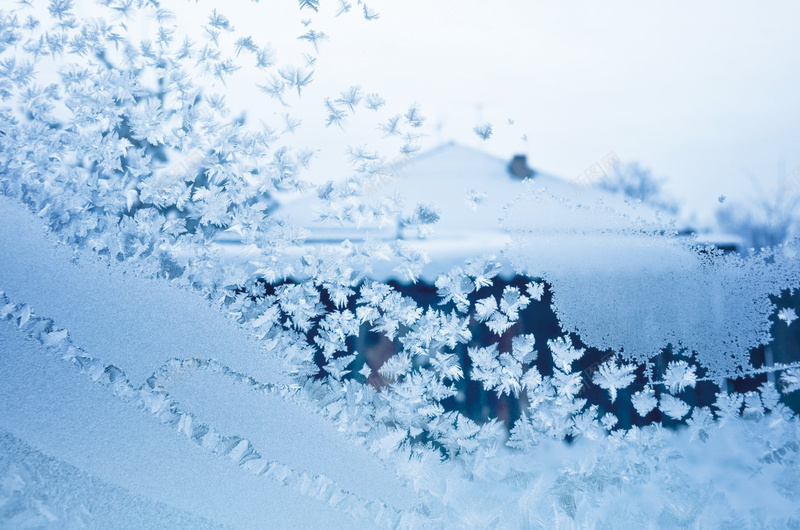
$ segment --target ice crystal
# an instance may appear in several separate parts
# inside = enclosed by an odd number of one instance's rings
[[[627,388],[635,379],[634,371],[636,366],[626,365],[618,365],[614,360],[610,360],[600,366],[593,379],[596,384],[609,392],[610,398],[612,403],[616,400],[618,390]]]
[[[786,323],[787,326],[790,326],[794,320],[798,318],[796,313],[794,309],[790,308],[782,308],[778,313],[778,318]]]
[[[491,137],[493,133],[493,129],[490,123],[480,125],[476,125],[472,131],[480,138],[485,141]]]
[[[773,314],[790,326],[797,317],[794,308],[775,309],[768,297],[798,287],[797,242],[740,259],[676,241],[669,226],[641,211],[617,212],[603,205],[574,204],[529,186],[507,210],[506,224],[515,240],[502,256],[475,257],[435,279],[435,303],[422,303],[373,275],[377,262],[399,273],[405,281],[418,282],[437,242],[423,241],[444,218],[435,198],[404,203],[398,194],[363,200],[400,165],[368,141],[350,136],[344,126],[367,117],[404,163],[420,150],[426,121],[416,103],[403,112],[350,80],[339,95],[306,103],[320,57],[318,47],[335,32],[315,26],[325,9],[318,1],[298,1],[303,34],[290,36],[307,54],[279,54],[259,37],[240,33],[240,18],[214,8],[195,32],[187,31],[170,10],[148,2],[101,2],[90,20],[72,0],[52,0],[30,15],[27,1],[0,17],[0,192],[11,202],[24,205],[73,251],[93,253],[115,273],[122,269],[154,290],[193,290],[252,339],[264,348],[253,359],[238,351],[218,351],[263,375],[267,359],[281,362],[274,386],[205,358],[176,359],[136,389],[120,367],[99,362],[72,344],[73,334],[0,293],[0,321],[112,389],[121,399],[137,403],[211,453],[353,517],[388,526],[497,526],[510,513],[509,526],[646,526],[645,505],[601,513],[608,484],[630,493],[633,486],[663,487],[664,505],[652,518],[665,526],[707,526],[696,501],[704,490],[673,469],[675,456],[662,450],[669,439],[658,421],[642,428],[631,426],[627,395],[638,415],[686,423],[691,436],[711,444],[717,434],[747,423],[750,441],[762,445],[748,472],[779,462],[791,471],[797,465],[797,418],[782,400],[800,387],[798,365],[749,366],[751,349],[769,342]],[[265,462],[247,438],[223,435],[180,410],[169,394],[189,385],[207,369],[241,387],[316,409],[314,417],[345,433],[404,473],[423,501],[402,511],[380,501],[360,499],[322,476],[299,473],[278,462]],[[353,174],[343,181],[314,185],[305,179],[317,150],[292,148],[290,135],[316,125],[330,127],[351,144],[345,154]],[[369,226],[340,244],[319,244],[318,233],[276,213],[276,202],[286,193],[309,193],[320,200],[320,220]],[[718,391],[713,408],[691,405],[697,383],[780,372],[780,385],[768,382],[743,394]],[[230,101],[246,69],[260,76],[254,94],[274,112],[258,125],[234,113]],[[564,439],[592,449],[571,465],[544,474],[525,463],[541,444],[560,454]],[[508,425],[482,410],[467,418],[465,396],[476,391],[518,408],[519,418]],[[17,267],[39,233],[30,229],[14,260],[3,260],[4,282],[38,267]],[[491,192],[463,188],[448,190],[475,211],[493,205]],[[65,259],[47,288],[62,294],[79,266]],[[106,279],[96,274],[79,300],[106,309],[116,298],[92,294]],[[208,413],[262,406],[224,386],[227,407],[209,407]],[[656,381],[653,359],[671,345],[685,360],[671,360]],[[262,414],[256,422],[239,410],[242,431],[257,427],[262,419],[292,425],[293,418]],[[170,323],[179,319],[167,304],[140,312]],[[557,325],[534,321],[552,296]],[[17,492],[18,475],[5,474],[0,495]],[[605,390],[615,409],[591,401],[596,388]],[[355,12],[374,22],[380,15],[360,1]],[[492,137],[491,123],[473,129],[483,141]],[[352,2],[338,0],[336,16],[351,12]],[[9,286],[30,290],[41,278]],[[509,281],[506,258],[510,256],[517,276]],[[502,444],[527,453],[517,460]],[[792,474],[781,491],[792,492]],[[613,353],[596,362],[597,350]],[[359,106],[376,112],[361,116]]]

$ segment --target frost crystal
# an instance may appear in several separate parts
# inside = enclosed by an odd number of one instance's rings
[[[795,368],[793,369],[786,369],[781,376],[781,381],[783,385],[782,390],[785,393],[791,393],[800,390],[800,369]]]
[[[595,384],[608,391],[612,404],[616,399],[618,390],[627,388],[635,379],[634,371],[636,366],[626,365],[618,365],[613,359],[600,366],[593,378]]]
[[[478,207],[486,201],[487,195],[486,193],[474,189],[470,189],[465,193],[464,200],[465,204],[474,212],[478,210]]]
[[[529,282],[526,287],[527,292],[529,297],[533,300],[540,301],[544,293],[544,284],[541,282]]]
[[[687,387],[694,387],[697,380],[696,367],[688,365],[685,361],[673,361],[669,363],[664,379],[664,384],[667,385],[672,393],[677,393],[682,391]]]
[[[782,308],[778,313],[778,318],[783,321],[789,326],[793,323],[792,322],[798,318],[796,313],[794,309],[790,308]]]
[[[561,370],[567,373],[571,371],[571,367],[573,362],[579,359],[583,356],[585,349],[575,349],[567,337],[560,337],[557,339],[551,340],[547,343],[552,353],[554,364]]]
[[[632,397],[632,402],[637,413],[642,417],[646,416],[658,405],[658,401],[655,396],[655,391],[651,388],[647,388],[635,393]]]
[[[480,138],[485,141],[489,139],[493,133],[493,129],[490,123],[480,125],[476,125],[473,130],[476,135]]]
[[[144,446],[142,464],[155,473],[176,435],[189,444],[175,473],[214,469],[213,458],[225,460],[227,488],[183,503],[207,514],[206,505],[229,507],[226,495],[248,495],[253,480],[263,480],[289,503],[277,507],[296,517],[311,500],[320,526],[442,527],[577,527],[718,526],[788,526],[795,514],[777,503],[798,498],[798,421],[786,396],[800,389],[799,363],[752,367],[750,351],[771,341],[776,316],[791,328],[797,311],[770,302],[800,286],[799,241],[740,257],[686,242],[656,213],[632,204],[576,202],[538,187],[545,181],[557,191],[566,184],[547,175],[521,183],[515,196],[476,183],[426,189],[411,199],[395,187],[408,164],[433,165],[422,149],[429,132],[419,106],[396,107],[349,79],[310,102],[334,30],[317,26],[349,13],[381,25],[380,15],[364,2],[299,0],[286,51],[241,30],[261,18],[264,5],[242,6],[225,14],[211,6],[196,29],[158,3],[108,0],[92,6],[67,0],[24,0],[0,15],[0,246],[15,259],[0,259],[0,279],[19,301],[0,291],[0,341],[21,354],[6,356],[0,376],[10,421],[26,432],[43,421],[72,436],[54,437],[53,453],[90,452],[101,462],[119,462],[114,435]],[[0,430],[0,505],[0,525],[125,526],[96,520],[99,505],[70,506],[75,483],[92,493],[108,490],[68,472],[56,481],[48,470],[66,468]],[[513,243],[501,253],[447,265],[434,284],[406,285],[431,277],[430,256],[447,251],[435,237],[512,201],[503,221]],[[714,478],[774,490],[769,508],[739,507],[738,486],[710,490],[678,456],[693,453],[688,438],[705,441],[704,458],[724,471]],[[704,388],[729,378],[762,376],[780,373],[746,393],[717,392],[712,414]],[[102,447],[85,447],[75,410],[116,411],[97,425]],[[314,199],[319,224],[304,225],[285,208],[296,193]],[[310,149],[291,147],[291,140],[315,130],[343,141],[333,152],[324,142]],[[346,178],[322,183],[316,177],[342,155]],[[60,410],[65,412],[31,420],[23,411]],[[173,521],[142,519],[149,526],[198,526]],[[140,482],[123,465],[115,483]],[[729,443],[748,443],[731,466]],[[488,122],[473,129],[484,142],[494,133]],[[681,356],[661,370],[665,347]],[[83,389],[53,400],[49,388]],[[132,519],[140,514],[134,505],[113,512]],[[262,526],[287,526],[261,511]],[[442,189],[455,196],[456,209],[439,208],[447,198]],[[621,502],[605,502],[610,484]],[[63,245],[56,253],[42,229]]]
[[[674,420],[682,420],[690,410],[690,406],[680,399],[672,395],[666,394],[661,397],[659,407],[662,412]]]

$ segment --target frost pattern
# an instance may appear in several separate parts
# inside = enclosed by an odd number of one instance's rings
[[[553,305],[562,325],[581,336],[583,342],[599,349],[616,351],[625,359],[643,364],[669,345],[693,355],[710,376],[721,378],[747,372],[750,368],[750,350],[771,341],[771,317],[776,309],[769,296],[800,288],[799,245],[797,241],[744,258],[685,242],[675,237],[668,224],[640,205],[620,205],[614,208],[607,205],[572,204],[528,183],[528,192],[508,207],[504,224],[515,236],[509,254],[516,268],[531,277],[544,278],[553,288]],[[525,219],[535,209],[537,224]]]
[[[520,526],[603,523],[626,527],[654,520],[667,527],[730,520],[724,494],[687,475],[674,460],[659,418],[644,427],[619,428],[619,418],[584,398],[587,383],[604,390],[613,404],[627,392],[637,413],[688,424],[691,437],[709,443],[756,424],[751,469],[785,473],[763,480],[787,499],[798,498],[798,418],[780,400],[800,387],[797,365],[749,366],[749,350],[770,341],[771,295],[800,287],[797,241],[744,259],[677,242],[668,225],[644,209],[571,204],[532,187],[507,210],[506,226],[516,239],[508,254],[526,281],[524,289],[507,284],[497,296],[488,292],[504,265],[494,256],[475,257],[435,280],[438,304],[424,307],[392,286],[368,278],[373,262],[387,260],[414,283],[428,257],[401,239],[389,242],[367,237],[335,247],[307,247],[308,232],[273,214],[277,192],[313,192],[323,203],[320,219],[354,223],[399,224],[425,238],[440,220],[435,204],[403,205],[399,196],[364,202],[363,195],[393,176],[387,156],[354,141],[346,153],[354,175],[345,181],[314,186],[303,179],[315,152],[289,147],[287,137],[304,125],[290,110],[304,101],[328,36],[307,19],[299,39],[309,52],[291,65],[271,47],[237,32],[235,23],[215,9],[208,15],[200,43],[180,31],[173,12],[150,3],[109,1],[95,7],[99,18],[77,18],[72,3],[52,0],[47,7],[22,4],[28,18],[0,11],[0,191],[33,211],[65,245],[95,253],[111,265],[199,292],[250,335],[287,359],[289,385],[263,384],[214,360],[175,359],[138,387],[130,383],[122,370],[82,351],[56,323],[39,316],[23,301],[0,300],[0,316],[122,399],[169,425],[195,445],[251,473],[327,503],[352,516],[391,526],[456,521],[466,526],[492,526],[509,519]],[[322,475],[309,474],[265,458],[249,440],[202,423],[170,399],[164,380],[184,371],[210,370],[260,393],[273,393],[308,402],[340,431],[392,464],[426,501],[416,511],[404,512],[383,502],[361,498]],[[260,71],[262,98],[281,108],[280,124],[254,126],[231,116],[224,89],[246,69]],[[455,383],[468,378],[499,398],[519,399],[522,416],[508,428],[495,417],[479,423],[445,405],[459,394]],[[320,124],[344,134],[357,112],[378,111],[389,104],[378,94],[353,84],[320,102]],[[694,407],[678,395],[702,382],[781,371],[781,391],[768,383],[740,395],[718,391],[714,408]],[[417,103],[380,117],[379,131],[404,142],[397,152],[405,158],[415,155],[426,119]],[[534,335],[515,332],[523,311],[545,299],[546,285],[565,334],[537,346]],[[544,472],[518,458],[541,449],[564,450],[564,439],[586,441],[589,457]],[[610,483],[619,488],[657,486],[662,497],[651,506],[601,504]],[[351,344],[368,331],[395,348],[385,361],[372,367]],[[588,350],[575,344],[573,332],[588,346],[614,352],[587,382],[581,369]],[[659,381],[649,361],[669,344],[688,360],[672,361]],[[134,38],[124,20],[137,14],[148,19],[154,40]],[[246,263],[226,259],[226,236],[251,253]],[[548,226],[533,225],[525,215],[533,207],[547,212]],[[299,1],[303,16],[320,13],[320,1]],[[356,11],[371,22],[380,15],[361,1]],[[466,204],[477,209],[484,198],[468,190]],[[789,326],[797,315],[786,307],[777,316]],[[473,130],[484,141],[492,135],[491,123]],[[350,13],[353,4],[340,0],[336,16]],[[777,522],[799,515],[776,510]],[[478,344],[478,331],[491,338]]]

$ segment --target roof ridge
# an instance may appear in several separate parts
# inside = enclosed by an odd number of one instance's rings
[[[486,152],[480,149],[457,142],[454,139],[438,145],[413,157],[412,160],[421,160],[435,156],[449,148],[459,148],[473,152],[484,157],[503,164],[507,164],[506,160],[498,156]]]

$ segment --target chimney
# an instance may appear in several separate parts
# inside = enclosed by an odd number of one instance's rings
[[[511,175],[517,178],[522,179],[533,177],[535,175],[535,171],[528,166],[527,161],[527,155],[519,154],[513,157],[508,166],[508,170]]]

